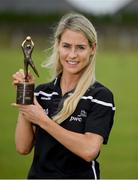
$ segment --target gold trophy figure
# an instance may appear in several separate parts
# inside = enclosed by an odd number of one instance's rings
[[[24,56],[24,73],[25,75],[24,82],[20,83],[17,84],[17,91],[16,102],[17,104],[21,104],[26,105],[33,104],[34,94],[34,83],[29,82],[28,70],[28,66],[30,65],[34,71],[37,76],[39,77],[39,75],[36,69],[31,57],[33,49],[34,49],[34,44],[30,36],[29,36],[23,41],[22,45],[22,49]]]

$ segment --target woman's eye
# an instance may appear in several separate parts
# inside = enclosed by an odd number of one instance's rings
[[[79,46],[79,49],[84,50],[86,48],[83,46]]]
[[[69,48],[71,46],[64,44],[66,45],[63,45],[64,48]]]

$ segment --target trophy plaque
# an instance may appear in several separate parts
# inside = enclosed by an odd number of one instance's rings
[[[39,77],[39,75],[36,69],[31,57],[34,46],[34,44],[30,36],[29,36],[23,41],[22,45],[22,49],[24,56],[24,81],[20,83],[17,84],[17,88],[16,101],[17,104],[28,105],[33,104],[34,98],[34,85],[35,87],[34,83],[30,82],[29,81],[28,68],[29,64],[33,70],[38,77]]]

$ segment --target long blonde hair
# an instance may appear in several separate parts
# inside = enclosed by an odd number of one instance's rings
[[[53,50],[50,59],[50,64],[53,64],[54,71],[54,75],[55,77],[62,73],[63,69],[59,59],[58,46],[62,35],[65,29],[69,29],[82,32],[88,40],[90,47],[91,47],[96,43],[97,45],[97,34],[94,27],[90,21],[85,17],[83,15],[71,13],[66,15],[62,17],[57,27],[54,38]],[[75,110],[80,99],[84,94],[89,87],[95,82],[95,62],[96,50],[93,56],[92,54],[90,57],[88,66],[85,69],[78,82],[74,92],[64,101],[64,103],[63,107],[59,113],[52,117],[54,121],[58,123],[59,124],[61,123],[71,115]]]

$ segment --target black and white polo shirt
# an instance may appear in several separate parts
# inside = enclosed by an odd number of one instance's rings
[[[85,179],[90,178],[94,179],[99,178],[99,165],[97,161],[87,162],[71,152],[67,149],[50,135],[45,131],[39,127],[37,127],[34,157],[33,163],[29,173],[28,178],[32,179],[35,178],[51,178],[56,179],[60,178],[69,179],[76,178]],[[113,97],[112,92],[104,86],[98,82],[95,82],[86,92],[81,98],[74,113],[70,117],[59,125],[64,128],[74,132],[82,133],[89,132],[95,133],[101,135],[104,139],[104,144],[107,144],[108,138],[113,124],[113,120],[115,109]],[[35,95],[40,105],[41,105],[48,116],[51,117],[60,111],[63,105],[65,99],[73,93],[73,91],[68,92],[63,97],[60,88],[60,76],[53,81],[47,84],[42,84],[37,87],[35,91]]]

